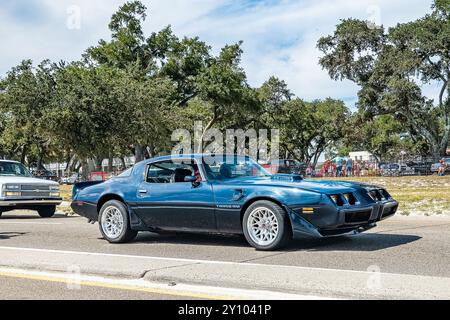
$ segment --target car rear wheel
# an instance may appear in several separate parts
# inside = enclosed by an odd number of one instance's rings
[[[38,212],[39,216],[43,218],[50,218],[54,216],[56,212],[56,206],[44,206],[40,208],[39,207]]]
[[[111,243],[124,243],[129,242],[135,239],[138,233],[139,232],[131,230],[129,221],[129,217],[128,213],[127,208],[124,203],[116,200],[112,200],[104,204],[100,211],[99,218],[99,227],[104,239]]]
[[[243,221],[243,229],[245,237],[249,244],[261,251],[270,251],[279,249],[285,246],[292,238],[292,231],[290,227],[289,219],[283,209],[275,203],[268,201],[258,201],[250,206],[246,211]]]

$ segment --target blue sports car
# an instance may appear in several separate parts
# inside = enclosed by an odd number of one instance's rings
[[[377,222],[390,217],[396,213],[398,204],[385,189],[360,183],[329,181],[308,181],[297,175],[271,175],[256,162],[248,157],[232,155],[183,155],[162,157],[139,163],[119,176],[105,182],[95,182],[79,183],[74,186],[72,208],[78,214],[88,218],[90,222],[99,222],[100,231],[105,239],[112,243],[121,243],[133,240],[140,231],[163,232],[185,232],[221,234],[243,234],[250,245],[260,250],[275,250],[284,246],[294,237],[305,235],[320,237],[328,237],[359,233],[375,227]]]

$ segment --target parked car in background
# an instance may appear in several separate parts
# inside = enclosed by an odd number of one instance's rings
[[[390,164],[384,164],[380,165],[380,172],[381,176],[396,176],[394,177],[403,176],[411,176],[416,174],[415,168],[411,167],[406,164],[392,163],[388,163]]]
[[[52,217],[56,211],[56,206],[62,202],[60,195],[60,188],[58,183],[52,181],[36,178],[27,170],[25,166],[18,162],[12,161],[0,160],[0,216],[5,212],[16,210],[30,210],[37,211],[40,216],[44,218]]]
[[[414,174],[417,175],[431,175],[432,173],[431,169],[432,163],[430,162],[407,162],[406,165],[414,170]]]
[[[390,176],[400,176],[401,171],[401,167],[399,164],[395,163],[387,163],[389,164],[384,164],[380,165],[380,172],[381,176],[387,177]]]
[[[432,174],[437,174],[439,170],[440,166],[441,168],[441,163],[439,162],[437,163],[432,164],[431,169]],[[446,168],[446,172],[450,172],[450,158],[444,158],[445,163],[447,164]]]
[[[98,181],[105,181],[109,179],[111,175],[105,172],[91,172],[89,176],[89,181],[93,182]]]
[[[79,174],[72,174],[74,175],[63,177],[62,176],[60,183],[63,184],[69,185],[73,185],[81,181],[81,178]]]
[[[32,175],[37,178],[47,180],[58,182],[58,178],[56,174],[50,171],[43,169],[39,170],[36,170],[32,171]]]
[[[229,155],[181,155],[156,158],[140,162],[119,176],[105,182],[87,182],[74,185],[71,208],[78,214],[85,217],[91,222],[98,222],[102,237],[112,243],[122,243],[132,241],[140,231],[163,232],[195,232],[244,235],[250,245],[260,250],[275,250],[285,245],[294,237],[308,235],[320,238],[359,233],[374,228],[379,221],[392,217],[398,209],[398,204],[385,189],[371,185],[350,182],[305,180],[299,175],[278,174],[272,175],[249,157]]]
[[[306,171],[307,165],[304,163],[291,159],[281,159],[275,162],[272,162],[272,166],[275,167],[275,173],[286,174],[298,174],[303,176],[306,175]]]

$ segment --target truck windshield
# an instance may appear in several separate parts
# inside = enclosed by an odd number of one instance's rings
[[[13,176],[26,177],[30,177],[32,176],[30,172],[23,165],[19,163],[9,162],[0,162],[0,176]]]

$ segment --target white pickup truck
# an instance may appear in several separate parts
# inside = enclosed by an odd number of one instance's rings
[[[23,164],[14,161],[0,160],[0,217],[5,212],[15,210],[30,210],[37,211],[40,216],[44,218],[49,218],[55,215],[57,205],[62,202],[60,195],[60,188],[58,183],[34,178]]]

